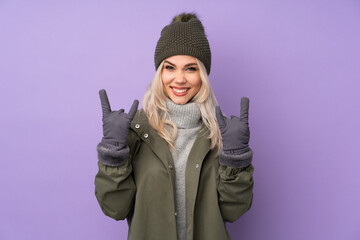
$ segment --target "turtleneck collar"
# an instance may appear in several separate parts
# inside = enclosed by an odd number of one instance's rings
[[[185,128],[185,129],[197,127],[201,125],[202,124],[201,117],[200,105],[197,103],[193,102],[189,102],[185,104],[181,105],[182,104],[175,104],[171,99],[167,99],[166,102],[168,110],[169,108],[170,117],[171,121],[175,123],[178,128]]]

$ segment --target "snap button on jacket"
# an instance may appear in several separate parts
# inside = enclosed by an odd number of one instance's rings
[[[116,220],[122,220],[126,219],[129,226],[128,240],[177,240],[175,201],[175,168],[171,153],[167,144],[150,125],[144,112],[139,110],[132,121],[127,143],[130,149],[129,157],[123,165],[115,167],[98,163],[99,170],[95,178],[95,195],[104,214]],[[217,149],[210,150],[210,141],[207,137],[209,132],[204,125],[199,132],[187,160],[185,183],[186,193],[186,240],[227,240],[231,239],[224,222],[234,222],[251,207],[253,196],[253,175],[254,169],[251,164],[243,169],[220,165],[216,153]],[[238,237],[234,239],[242,239]]]

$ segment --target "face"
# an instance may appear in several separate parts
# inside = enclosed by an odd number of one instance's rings
[[[194,57],[186,55],[176,55],[168,58],[164,60],[163,68],[161,72],[161,77],[164,88],[164,91],[169,98],[176,104],[185,104],[194,97],[201,87],[202,83],[200,76],[199,67]]]

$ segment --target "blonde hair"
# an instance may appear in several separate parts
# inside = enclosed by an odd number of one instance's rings
[[[164,61],[162,61],[157,69],[153,80],[148,87],[145,93],[142,105],[150,124],[176,153],[175,140],[177,133],[177,126],[169,119],[169,111],[166,104],[167,97],[164,91],[163,84],[161,78],[161,72],[163,67]],[[202,81],[202,85],[198,92],[190,101],[199,103],[200,107],[201,115],[203,122],[209,130],[208,138],[211,140],[211,149],[217,148],[217,152],[218,154],[222,146],[221,133],[216,119],[215,108],[218,104],[215,96],[211,88],[206,69],[202,62],[196,58],[200,73],[200,77]],[[166,127],[168,125],[173,129],[170,132]]]

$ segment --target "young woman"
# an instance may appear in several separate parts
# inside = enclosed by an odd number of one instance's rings
[[[146,92],[143,101],[143,109],[137,110],[139,101],[135,100],[129,112],[125,113],[123,109],[112,112],[105,90],[99,90],[103,114],[103,139],[97,146],[99,170],[95,178],[95,194],[103,212],[112,219],[121,220],[126,218],[129,226],[128,240],[216,240],[231,239],[224,222],[234,222],[251,207],[253,196],[253,176],[254,169],[251,163],[253,154],[248,144],[250,136],[248,118],[249,98],[241,98],[241,109],[240,118],[233,116],[229,119],[223,116],[210,86],[208,77],[211,65],[211,52],[202,24],[195,13],[183,13],[173,18],[172,22],[163,28],[155,52],[155,62],[156,72],[153,80]]]

